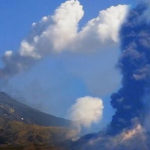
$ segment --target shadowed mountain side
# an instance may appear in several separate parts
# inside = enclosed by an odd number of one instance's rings
[[[72,129],[71,130],[70,124],[71,122],[62,118],[59,118],[39,111],[19,102],[12,98],[8,95],[6,93],[0,92],[0,150],[69,150],[68,148],[71,143],[73,142],[70,140],[76,136],[76,131]]]
[[[23,123],[33,124],[45,126],[55,126],[69,127],[70,123],[70,121],[62,118],[56,117],[52,115],[47,114],[39,111],[17,101],[5,93],[4,92],[0,92],[0,117],[3,117],[9,120],[15,120],[25,122]]]
[[[40,126],[36,125],[26,124],[20,121],[8,121],[7,119],[1,118],[0,119],[0,150],[45,150],[67,150],[66,146],[67,147],[71,141],[71,137],[74,133],[74,131],[73,130],[62,127],[48,127]]]

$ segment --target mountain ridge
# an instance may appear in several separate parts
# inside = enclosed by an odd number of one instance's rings
[[[31,124],[35,124],[43,126],[58,126],[69,127],[71,122],[71,121],[61,118],[54,116],[53,115],[42,112],[36,109],[22,103],[18,101],[14,98],[13,98],[4,92],[0,92],[0,117],[3,117],[9,120],[12,120],[21,121],[25,123]]]
[[[70,145],[72,142],[72,138],[76,135],[76,131],[72,129],[70,125],[71,121],[41,112],[40,111],[19,102],[7,94],[3,92],[0,92],[0,150],[70,150]]]

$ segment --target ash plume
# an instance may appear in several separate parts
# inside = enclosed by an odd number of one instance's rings
[[[87,141],[86,142],[84,138],[80,139],[75,145],[74,144],[72,150],[77,150],[75,149],[82,150],[99,150],[97,149],[104,150],[142,150],[149,150],[149,146],[150,146],[147,133],[146,132],[141,125],[137,124],[136,126],[129,130],[125,130],[119,134],[112,136],[101,133],[103,134],[100,134],[96,135],[91,138],[90,137],[88,134],[88,138],[90,138],[91,139]],[[78,146],[79,145],[81,146]]]
[[[106,150],[150,150],[150,134],[149,130],[145,124],[145,122],[150,122],[146,119],[149,119],[149,112],[150,82],[150,24],[149,20],[150,18],[148,12],[150,11],[150,7],[149,2],[145,2],[141,2],[134,8],[130,10],[126,19],[120,31],[120,38],[121,46],[120,44],[121,51],[121,55],[118,63],[118,67],[122,74],[122,85],[120,89],[116,93],[112,94],[111,99],[111,103],[116,111],[109,126],[104,130],[99,133],[92,135],[88,135],[82,138],[74,145],[74,149],[83,150],[99,150],[97,149]]]
[[[145,103],[149,103],[144,101],[144,97],[148,94],[148,92],[150,89],[150,24],[147,20],[146,13],[149,9],[149,5],[146,4],[148,3],[140,3],[135,9],[131,10],[127,19],[125,23],[124,23],[120,32],[121,44],[121,56],[119,62],[119,67],[123,76],[122,79],[122,86],[120,90],[116,93],[112,94],[111,98],[112,98],[111,105],[116,109],[116,113],[113,117],[111,124],[111,131],[109,132],[116,133],[120,132],[125,128],[130,128],[136,120],[137,121],[141,123],[139,124],[143,124],[145,117]]]

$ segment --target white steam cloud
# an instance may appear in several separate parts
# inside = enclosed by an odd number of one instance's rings
[[[83,27],[81,31],[78,31],[79,22],[82,18],[84,14],[83,7],[78,0],[68,0],[60,5],[60,7],[56,9],[54,15],[50,16],[45,16],[37,23],[33,23],[32,26],[33,30],[29,37],[25,39],[21,42],[19,50],[15,53],[12,51],[6,51],[3,57],[4,67],[0,71],[0,78],[7,78],[26,70],[32,67],[36,62],[53,53],[59,53],[65,51],[79,51],[77,52],[85,51],[83,52],[90,51],[95,51],[112,44],[118,44],[119,38],[118,40],[118,35],[120,27],[124,20],[128,11],[128,5],[123,5],[113,6],[105,10],[101,11],[97,17],[91,20]]]
[[[93,123],[96,123],[102,119],[103,111],[104,107],[103,105],[103,101],[99,98],[92,97],[86,96],[88,97],[84,97],[77,99],[75,104],[71,107],[70,114],[71,114],[70,116],[72,120],[77,122],[77,126],[82,127],[86,127],[86,128],[90,127]]]
[[[128,11],[128,6],[126,5],[120,5],[116,6],[112,6],[109,8],[105,10],[100,11],[98,16],[89,21],[88,22],[86,26],[79,32],[75,42],[74,47],[75,50],[86,51],[92,51],[101,50],[102,48],[111,47],[115,44],[118,44],[119,40],[119,34],[120,28],[123,22],[124,21]]]

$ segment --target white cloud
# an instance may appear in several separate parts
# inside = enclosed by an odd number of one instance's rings
[[[23,56],[29,56],[35,58],[41,58],[41,56],[35,52],[35,47],[31,44],[28,42],[24,40],[24,41],[21,42],[20,55]]]
[[[95,18],[89,21],[85,27],[79,32],[75,42],[74,45],[74,50],[86,51],[90,50],[91,51],[98,50],[96,49],[100,50],[104,47],[108,47],[108,44],[111,48],[112,44],[118,44],[119,40],[119,31],[122,24],[125,19],[126,16],[128,11],[128,6],[126,5],[119,5],[117,6],[113,6],[105,10],[100,11],[98,16]]]
[[[83,97],[76,100],[76,103],[72,106],[70,111],[71,115],[70,116],[73,121],[76,121],[78,126],[81,127],[90,127],[92,124],[97,122],[102,119],[104,105],[103,107],[103,101],[99,98],[92,97],[86,96],[88,97]]]
[[[78,26],[79,21],[80,21],[83,16],[84,12],[82,7],[79,2],[80,1],[73,0],[69,0],[71,1],[66,1],[65,3],[61,4],[61,6],[55,10],[55,12],[53,16],[44,16],[39,23],[40,24],[43,26],[38,25],[38,27],[35,26],[35,23],[33,24],[36,28],[36,30],[42,30],[40,34],[41,35],[34,35],[32,38],[32,44],[31,41],[23,41],[21,44],[20,52],[21,56],[30,56],[34,58],[46,57],[44,56],[53,52],[59,52],[63,51],[70,42],[73,41],[77,34]],[[46,28],[43,28],[44,23],[46,26]]]
[[[83,27],[81,31],[78,31],[79,22],[82,18],[84,14],[83,7],[78,0],[68,0],[60,5],[55,11],[54,15],[50,16],[45,16],[41,19],[39,23],[33,23],[32,26],[33,30],[31,34],[30,34],[28,38],[23,40],[20,45],[20,48],[17,53],[11,53],[11,55],[5,55],[10,52],[6,52],[3,59],[5,66],[0,72],[1,76],[8,77],[16,74],[22,71],[24,71],[32,67],[37,61],[42,59],[46,57],[52,53],[59,53],[65,51],[75,51],[79,52],[94,51],[98,50],[102,51],[106,47],[111,46],[111,44],[118,44],[119,40],[118,39],[119,30],[122,23],[123,22],[128,11],[128,5],[123,5],[113,6],[105,10],[99,12],[99,16],[89,21],[85,27]],[[15,72],[13,69],[14,66]],[[28,64],[27,62],[28,59]]]
[[[10,57],[12,56],[13,52],[14,51],[9,50],[5,52],[4,56],[9,58]]]
[[[55,50],[60,50],[60,51],[64,49],[68,43],[69,43],[77,36],[78,24],[81,18],[83,17],[84,13],[83,9],[79,2],[79,1],[74,0],[70,0],[60,6],[56,11],[54,16],[52,17],[54,21],[54,24],[51,30],[52,30],[52,34],[53,38],[52,37],[53,45]]]

